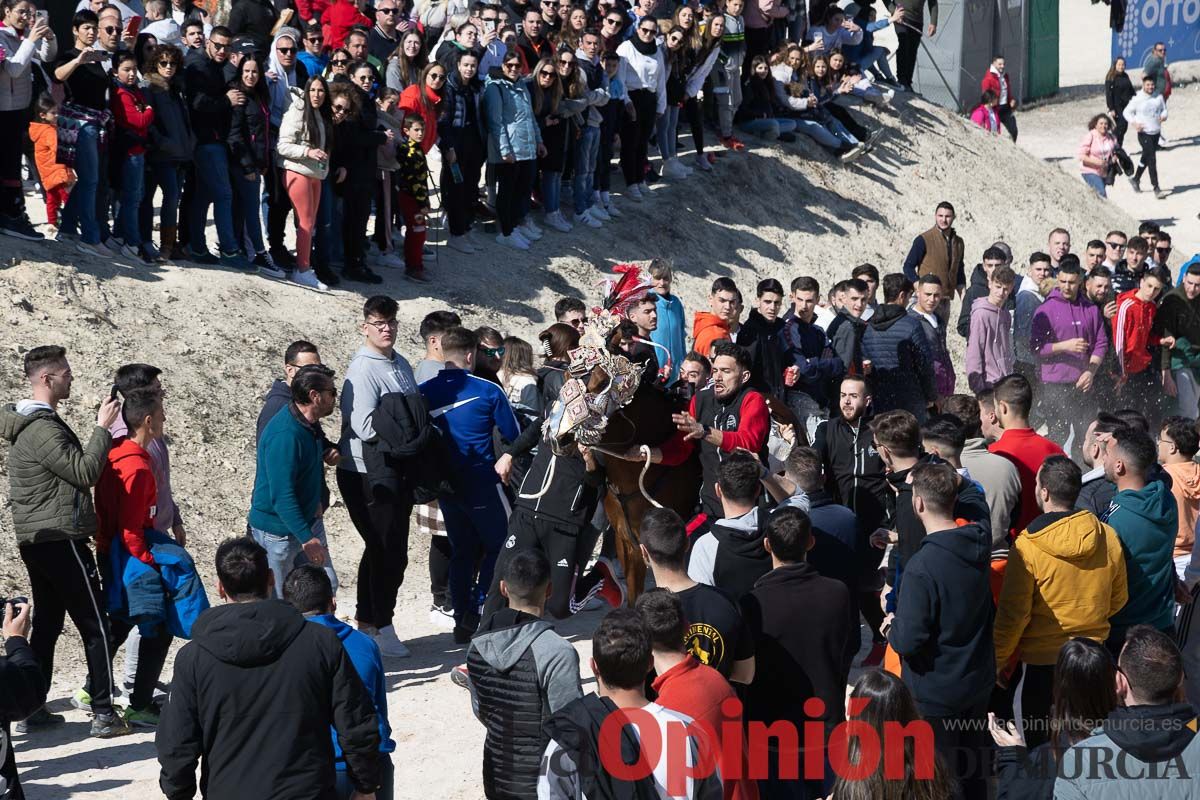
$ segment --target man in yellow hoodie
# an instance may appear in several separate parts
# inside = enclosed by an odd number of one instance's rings
[[[1200,465],[1193,460],[1200,448],[1200,435],[1197,431],[1194,421],[1180,416],[1165,418],[1158,440],[1158,459],[1172,480],[1171,490],[1176,502],[1178,514],[1178,528],[1173,555],[1177,573],[1182,580],[1192,555],[1197,519],[1200,514]]]
[[[693,350],[711,359],[712,346],[719,340],[733,340],[733,331],[736,326],[741,306],[741,294],[733,280],[729,278],[721,277],[714,281],[709,298],[711,312],[696,312],[693,328]]]
[[[1035,488],[1040,513],[1013,542],[997,607],[994,628],[997,670],[1002,671],[1016,653],[1025,669],[1021,698],[1026,743],[1031,750],[1048,738],[1054,667],[1062,644],[1080,635],[1103,643],[1109,634],[1109,617],[1123,607],[1128,599],[1125,562],[1120,542],[1114,530],[1088,511],[1076,511],[1074,505],[1081,486],[1081,470],[1069,458],[1059,455],[1047,458],[1037,474]]]

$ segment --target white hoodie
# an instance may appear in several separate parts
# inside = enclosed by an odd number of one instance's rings
[[[1145,91],[1141,89],[1127,105],[1123,113],[1124,118],[1132,125],[1142,124],[1141,132],[1150,135],[1158,135],[1161,131],[1161,122],[1167,119],[1167,110],[1165,101],[1160,94],[1147,95]]]

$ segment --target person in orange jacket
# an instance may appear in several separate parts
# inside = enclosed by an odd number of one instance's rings
[[[48,224],[57,228],[59,210],[64,207],[76,178],[73,169],[57,162],[57,127],[58,105],[48,93],[39,97],[35,106],[36,121],[29,124],[29,136],[34,145],[35,164],[44,190]]]
[[[741,303],[741,295],[732,279],[722,277],[715,280],[712,286],[709,298],[711,312],[696,312],[693,327],[693,350],[711,359],[712,344],[722,340],[733,340],[733,328],[737,322]]]

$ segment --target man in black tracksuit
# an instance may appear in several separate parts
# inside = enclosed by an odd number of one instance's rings
[[[226,540],[217,550],[218,592],[228,603],[203,612],[193,628],[193,638],[177,654],[171,690],[155,739],[161,769],[159,785],[168,800],[190,800],[196,793],[196,764],[201,761],[200,793],[209,798],[280,797],[332,800],[336,797],[331,728],[335,729],[355,790],[369,795],[378,789],[379,729],[371,698],[334,630],[306,623],[302,614],[282,600],[266,600],[272,581],[265,550],[247,537]]]
[[[577,571],[588,559],[595,542],[585,535],[605,477],[590,450],[573,445],[572,451],[557,456],[550,440],[542,439],[536,455],[520,486],[508,526],[508,536],[498,557],[493,579],[481,617],[485,619],[507,604],[499,589],[499,581],[508,559],[517,548],[530,548],[544,553],[550,562],[552,593],[546,604],[546,611],[559,620],[570,615],[573,590]]]
[[[884,551],[870,545],[869,537],[878,527],[890,528],[895,511],[895,495],[888,485],[883,461],[875,446],[871,425],[871,391],[866,379],[860,376],[848,376],[840,382],[839,415],[819,424],[814,439],[814,449],[820,454],[826,482],[826,491],[834,502],[848,508],[854,513],[858,526],[855,553],[859,576],[859,593],[857,603],[872,630],[874,643],[882,644],[885,640],[880,630],[884,615],[878,601],[879,569]]]

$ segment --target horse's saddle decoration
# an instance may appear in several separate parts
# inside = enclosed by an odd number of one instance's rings
[[[615,269],[620,278],[605,280],[606,296],[604,307],[593,309],[593,314],[585,323],[579,347],[569,352],[568,377],[544,424],[543,434],[553,442],[564,442],[569,435],[582,445],[594,445],[600,442],[610,418],[631,401],[639,385],[645,365],[633,363],[623,355],[610,352],[607,347],[608,339],[620,323],[623,311],[649,290],[649,284],[641,278],[639,268],[632,265],[618,265]]]

